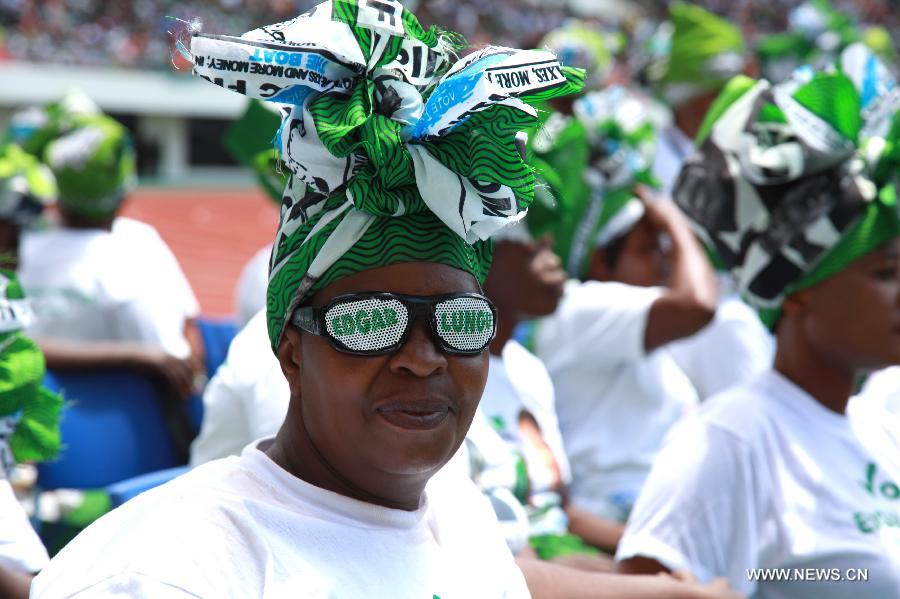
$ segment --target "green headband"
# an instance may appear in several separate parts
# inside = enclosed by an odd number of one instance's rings
[[[537,116],[530,104],[581,90],[584,71],[562,67],[551,53],[487,47],[457,61],[456,52],[464,47],[460,36],[434,28],[427,30],[397,0],[331,0],[294,19],[245,33],[241,38],[193,34],[190,51],[195,73],[214,83],[249,96],[293,105],[281,128],[281,156],[292,174],[283,194],[281,221],[273,250],[267,300],[269,334],[273,349],[279,344],[286,321],[298,304],[339,277],[396,262],[431,261],[459,267],[482,281],[490,264],[489,236],[507,224],[521,218],[533,198],[534,176],[521,157],[517,134],[530,126]]]
[[[0,462],[7,471],[17,462],[51,459],[58,451],[60,446],[58,422],[63,399],[42,386],[45,366],[43,356],[39,348],[22,334],[21,329],[30,322],[32,315],[19,283],[11,272],[0,270]]]
[[[35,158],[17,146],[10,144],[0,149],[0,219],[12,221],[20,228],[30,228],[41,215],[45,207],[55,201],[57,193],[56,182],[51,172]]]
[[[900,234],[900,221],[894,188],[897,170],[896,143],[900,128],[896,124],[885,138],[862,139],[861,132],[866,130],[865,107],[878,103],[873,99],[864,105],[852,80],[842,73],[803,73],[777,86],[740,76],[729,84],[711,108],[697,141],[699,152],[688,160],[675,187],[675,198],[718,259],[735,274],[740,292],[759,312],[766,326],[775,327],[785,297],[830,277],[855,260]],[[867,146],[879,151],[866,157]]]

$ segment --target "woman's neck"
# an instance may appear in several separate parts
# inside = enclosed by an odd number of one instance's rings
[[[784,330],[780,325],[777,340],[777,349],[774,364],[776,370],[808,393],[823,406],[836,413],[844,414],[849,400],[853,393],[857,375],[855,369],[842,365],[839,359],[817,349],[804,337],[790,327]]]
[[[328,461],[317,448],[299,417],[292,417],[292,410],[289,406],[289,414],[273,442],[265,451],[268,457],[290,474],[314,486],[354,499],[392,509],[414,511],[420,507],[422,495],[430,476],[400,477],[395,480],[385,481],[383,488],[370,491],[362,488],[340,474]]]
[[[521,319],[513,311],[498,307],[498,314],[497,333],[489,348],[490,355],[501,356],[503,349],[507,343],[513,336],[515,329],[518,325]]]

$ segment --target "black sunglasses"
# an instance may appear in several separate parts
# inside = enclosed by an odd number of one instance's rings
[[[305,331],[327,338],[336,350],[353,355],[372,356],[394,353],[405,343],[409,336],[414,320],[419,316],[427,317],[433,337],[442,351],[457,355],[476,355],[484,351],[496,335],[497,310],[488,298],[476,293],[460,293],[432,296],[414,296],[380,292],[368,292],[343,295],[333,298],[325,307],[301,307],[295,310],[290,320],[291,324]]]

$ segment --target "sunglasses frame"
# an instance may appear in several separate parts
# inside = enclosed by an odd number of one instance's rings
[[[485,296],[478,293],[466,292],[427,296],[404,295],[387,292],[362,292],[335,296],[326,305],[318,307],[302,306],[297,308],[289,319],[290,324],[302,330],[327,339],[334,349],[346,354],[365,357],[385,355],[397,352],[407,341],[415,320],[421,316],[427,317],[432,338],[441,351],[450,355],[473,356],[478,355],[486,350],[497,334],[498,312],[494,304]],[[337,304],[368,299],[395,300],[404,305],[408,313],[407,325],[397,342],[388,347],[377,350],[355,350],[347,346],[328,332],[325,318],[328,311]],[[476,350],[461,350],[451,347],[438,333],[435,305],[457,298],[471,298],[484,301],[492,312],[493,330],[490,337],[483,346]]]

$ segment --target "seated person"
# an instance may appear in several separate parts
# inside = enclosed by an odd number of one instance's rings
[[[28,597],[31,578],[48,563],[47,553],[15,496],[8,478],[17,462],[46,460],[51,458],[58,452],[60,445],[58,421],[62,401],[61,397],[43,388],[44,360],[38,347],[22,334],[22,329],[34,316],[24,297],[21,286],[10,271],[0,270],[0,596],[12,599],[24,599]]]
[[[565,148],[555,153],[556,144],[546,144],[541,174],[555,202],[537,200],[527,223],[534,235],[551,234],[555,248],[570,275],[587,282],[569,281],[556,313],[525,326],[525,345],[543,361],[554,383],[559,426],[572,470],[571,504],[598,517],[624,523],[666,432],[699,401],[691,381],[667,350],[671,342],[691,336],[709,323],[715,313],[717,294],[714,273],[682,214],[669,200],[653,200],[638,184],[652,183],[653,117],[640,97],[617,87],[602,95],[590,94],[575,102],[574,111],[584,125],[589,163],[579,180],[558,177],[554,164],[566,169]],[[661,235],[671,239],[671,252],[662,248]],[[574,139],[564,143],[571,150]]]
[[[211,462],[168,484],[148,492],[101,519],[68,545],[35,580],[34,597],[89,596],[120,592],[134,596],[249,597],[267,595],[330,596],[527,597],[529,590],[497,530],[489,505],[470,481],[434,476],[462,444],[488,376],[487,346],[495,330],[494,310],[479,288],[491,260],[488,236],[529,205],[531,189],[497,186],[494,196],[483,198],[469,181],[471,161],[459,162],[443,150],[469,151],[461,144],[487,136],[514,161],[480,163],[477,181],[483,195],[491,181],[527,181],[529,173],[514,144],[518,123],[530,118],[525,103],[511,109],[495,99],[509,96],[495,83],[477,105],[481,111],[447,131],[399,137],[402,118],[423,125],[421,92],[454,60],[434,30],[424,31],[405,9],[394,21],[378,21],[378,12],[361,2],[355,11],[338,11],[339,5],[323,4],[303,18],[248,33],[245,39],[270,40],[270,30],[282,31],[290,43],[280,50],[316,66],[342,85],[331,94],[294,92],[295,105],[283,131],[286,163],[311,192],[286,201],[276,239],[266,302],[269,339],[291,391],[287,415],[276,436],[247,447],[240,457]],[[237,38],[195,35],[190,45],[197,57],[228,56],[258,48]],[[395,60],[403,47],[431,53],[437,72],[404,84],[404,63]],[[379,103],[368,64],[379,64],[379,81],[403,100]],[[532,56],[552,62],[551,54],[485,49],[495,62]],[[371,58],[368,42],[358,47],[354,34],[384,38]],[[463,78],[486,76],[468,60],[457,67]],[[468,203],[465,221],[458,214],[460,191]],[[509,205],[511,213],[499,215],[490,202]],[[565,93],[565,76],[557,87],[544,93]],[[198,74],[213,73],[197,63]],[[500,113],[514,118],[501,125]]]
[[[622,530],[621,524],[604,520],[573,507],[566,497],[571,475],[557,420],[553,384],[543,363],[511,337],[521,319],[550,314],[555,310],[562,294],[566,274],[546,240],[538,242],[530,239],[523,223],[503,230],[495,243],[494,263],[485,284],[485,291],[499,309],[498,333],[490,347],[490,370],[479,412],[506,443],[498,443],[474,427],[466,439],[475,481],[492,499],[495,505],[500,500],[512,515],[521,513],[527,529],[527,548],[517,539],[507,537],[514,552],[589,570],[609,571],[612,561],[599,554],[598,548],[613,554]],[[510,507],[502,499],[511,497],[517,502]]]
[[[661,451],[628,522],[617,556],[621,571],[635,574],[686,569],[702,580],[720,576],[747,596],[880,598],[900,595],[900,546],[897,533],[900,459],[896,443],[847,406],[860,374],[900,363],[896,323],[900,294],[900,226],[896,193],[897,154],[862,154],[856,147],[897,148],[900,120],[894,111],[894,127],[885,141],[862,138],[863,104],[850,79],[840,72],[806,73],[777,86],[743,77],[733,80],[711,110],[697,154],[685,165],[675,195],[716,255],[735,273],[739,289],[778,338],[774,367],[753,381],[728,390],[704,403],[697,416],[681,424]],[[754,578],[756,568],[787,568],[792,573],[814,570],[828,574],[815,580]],[[856,568],[867,569],[867,583],[855,582]]]
[[[151,226],[117,216],[134,177],[134,156],[127,130],[111,118],[97,114],[76,114],[62,122],[54,121],[32,135],[40,141],[24,145],[39,153],[57,177],[60,227],[24,234],[20,249],[19,276],[33,301],[38,320],[28,331],[45,349],[52,369],[125,364],[160,375],[179,396],[190,396],[195,375],[203,374],[202,344],[194,322],[199,306],[174,256]]]

